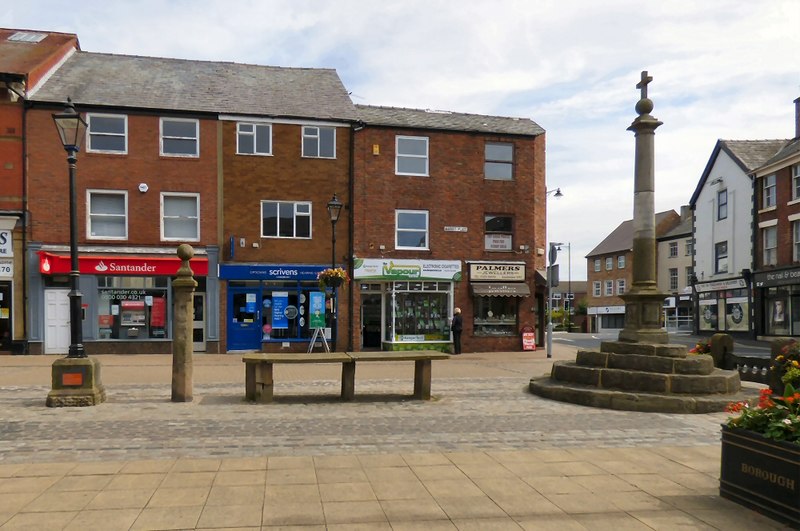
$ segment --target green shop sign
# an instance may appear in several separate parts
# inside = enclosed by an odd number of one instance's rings
[[[461,262],[457,260],[442,261],[397,259],[356,259],[354,263],[354,278],[358,280],[381,280],[385,281],[402,280],[438,280],[461,281]]]

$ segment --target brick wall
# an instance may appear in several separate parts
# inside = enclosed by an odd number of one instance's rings
[[[472,295],[468,287],[466,260],[525,261],[527,265],[527,283],[533,287],[535,270],[545,268],[545,257],[535,251],[546,246],[545,134],[535,137],[516,137],[459,132],[368,127],[357,132],[355,141],[354,252],[360,258],[389,258],[428,260],[461,260],[464,282],[457,284],[454,304],[464,310],[464,332],[462,338],[464,351],[519,350],[520,337],[502,338],[474,337],[472,333]],[[395,250],[395,209],[425,210],[429,212],[429,251]],[[397,135],[429,137],[429,177],[395,175],[395,139]],[[514,142],[514,181],[497,181],[484,179],[485,142]],[[517,252],[488,252],[484,250],[484,217],[487,213],[513,215],[514,228],[513,247]],[[536,304],[533,297],[520,300],[519,325],[535,325],[532,309]],[[360,293],[354,293],[354,316],[359,318]],[[355,322],[353,342],[357,346],[360,338],[360,322]],[[444,226],[467,227],[468,232],[445,232]],[[530,246],[530,254],[518,253],[520,244]]]

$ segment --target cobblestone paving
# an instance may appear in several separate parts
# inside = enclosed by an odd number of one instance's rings
[[[357,382],[355,402],[345,403],[338,401],[339,382],[327,380],[276,383],[274,404],[250,404],[243,401],[243,384],[195,384],[193,403],[171,403],[169,385],[116,385],[108,389],[108,402],[95,407],[54,409],[44,407],[48,386],[0,387],[0,463],[174,458],[179,457],[238,457],[262,455],[336,455],[355,453],[462,451],[653,446],[690,446],[718,444],[721,423],[727,414],[680,415],[603,410],[550,401],[528,393],[526,377],[493,378],[437,378],[433,384],[433,401],[410,400],[412,390],[408,380],[373,380]]]

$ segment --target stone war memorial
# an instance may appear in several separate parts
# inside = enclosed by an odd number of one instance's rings
[[[656,275],[654,133],[662,123],[650,114],[654,106],[647,94],[648,84],[654,79],[644,70],[636,87],[642,92],[634,110],[639,114],[628,128],[635,136],[634,199],[633,281],[630,291],[621,296],[625,303],[625,324],[616,341],[603,341],[599,350],[578,350],[575,361],[555,361],[550,375],[532,378],[529,387],[531,392],[549,399],[602,408],[649,412],[682,413],[723,412],[729,402],[753,399],[757,393],[742,389],[738,372],[715,368],[712,356],[704,354],[690,354],[686,346],[669,343],[668,333],[660,325],[661,308],[666,295],[657,289]]]

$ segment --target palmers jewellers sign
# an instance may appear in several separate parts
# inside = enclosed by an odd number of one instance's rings
[[[487,281],[524,282],[526,270],[524,263],[506,263],[492,262],[494,263],[485,262],[479,263],[469,262],[470,281]]]
[[[122,275],[145,276],[175,276],[181,264],[181,260],[176,256],[79,256],[79,273],[89,275]],[[71,270],[71,261],[70,256],[43,252],[39,253],[40,260],[39,267],[40,273],[46,275],[69,274]],[[190,266],[195,276],[208,276],[208,259],[204,257],[191,259]]]

